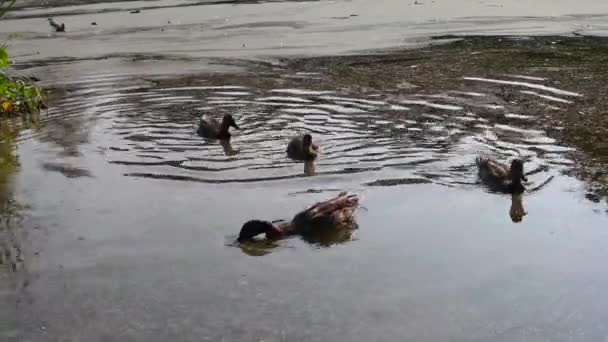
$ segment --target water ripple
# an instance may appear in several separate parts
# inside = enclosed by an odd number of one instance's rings
[[[535,113],[510,111],[506,101],[500,98],[500,88],[513,87],[512,92],[549,106],[567,105],[582,95],[546,85],[551,80],[513,75],[504,75],[507,79],[464,77],[466,81],[486,84],[482,93],[473,89],[447,89],[438,93],[364,96],[354,93],[297,88],[284,81],[283,88],[260,89],[233,81],[229,84],[201,84],[166,87],[156,87],[153,83],[116,75],[100,75],[69,84],[70,95],[55,102],[45,121],[70,120],[84,114],[95,117],[100,124],[95,141],[107,156],[109,163],[123,168],[125,176],[219,184],[284,181],[304,176],[303,165],[287,159],[285,153],[286,143],[295,135],[309,132],[321,147],[321,156],[316,166],[318,180],[356,182],[361,185],[382,186],[433,183],[449,186],[468,186],[475,183],[475,156],[481,153],[492,153],[505,160],[519,155],[527,160],[529,170],[536,170],[545,179],[546,173],[557,172],[573,165],[566,155],[572,149],[557,145],[556,140],[547,136]],[[202,114],[220,117],[226,113],[232,113],[242,130],[234,132],[231,144],[221,144],[198,137],[195,133],[196,123]]]

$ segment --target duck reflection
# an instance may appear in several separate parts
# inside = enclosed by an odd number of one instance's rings
[[[522,222],[524,216],[528,215],[523,206],[523,197],[524,195],[522,191],[521,193],[515,193],[511,195],[511,204],[509,212],[512,222],[517,223]]]
[[[316,173],[316,168],[315,161],[313,160],[308,160],[304,162],[304,172],[305,176],[314,176]]]
[[[221,145],[226,156],[231,156],[235,155],[239,153],[239,150],[236,150],[232,147],[230,139],[222,139],[224,140],[219,140],[220,145]]]
[[[250,220],[243,225],[239,234],[237,241],[243,252],[249,255],[265,255],[276,241],[291,236],[300,235],[304,241],[322,246],[329,246],[351,240],[353,230],[357,228],[354,214],[359,205],[359,197],[355,194],[350,194],[343,192],[331,199],[317,203],[299,213],[290,221],[278,220],[274,221]],[[256,237],[265,234],[265,239],[256,239]]]

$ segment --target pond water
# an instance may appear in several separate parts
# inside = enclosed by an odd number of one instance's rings
[[[15,49],[22,59],[17,68],[40,77],[49,90],[49,108],[34,127],[22,131],[17,145],[20,167],[1,189],[13,211],[1,211],[0,252],[0,341],[584,341],[606,340],[608,279],[602,271],[608,252],[607,205],[588,195],[588,184],[569,176],[578,165],[574,149],[559,142],[560,127],[546,127],[545,114],[572,111],[592,95],[552,78],[560,69],[535,65],[518,73],[460,68],[450,82],[438,82],[440,72],[428,74],[416,88],[406,78],[390,92],[335,84],[333,67],[314,59],[297,65],[284,60],[258,61],[198,59],[201,55],[242,55],[240,35],[222,35],[223,30],[241,30],[260,39],[260,50],[279,55],[272,33],[285,27],[239,26],[265,11],[271,23],[295,11],[310,20],[315,6],[327,6],[341,14],[346,6],[343,2],[302,2],[264,3],[250,13],[231,3],[212,7],[206,16],[219,16],[204,36],[224,43],[216,49],[193,49],[177,53],[172,46],[200,41],[188,22],[171,32],[185,40],[158,39],[158,27],[128,30],[153,19],[140,3],[171,6],[191,22],[196,15],[179,1],[91,5],[71,17],[82,26],[63,37],[39,33],[47,26],[27,26],[50,12],[64,13],[71,8],[47,9],[33,8],[17,11],[7,32],[22,32]],[[313,244],[296,237],[269,244],[237,245],[233,241],[247,219],[288,219],[311,204],[343,191],[359,193],[362,206],[357,213],[358,229],[349,237]],[[293,53],[311,50],[310,34],[327,38],[314,53],[391,45],[399,26],[389,21],[379,27],[337,23],[326,27],[318,23],[291,30]],[[521,200],[486,191],[478,182],[475,156],[487,153],[502,161],[523,157],[530,184]],[[228,147],[196,136],[196,125],[202,113],[217,117],[230,112],[240,127]],[[290,137],[309,131],[322,150],[313,176],[305,176],[303,164],[289,161],[284,153]],[[81,29],[125,9],[141,8],[143,21],[117,18],[111,29]],[[363,30],[372,35],[393,32],[377,45],[366,38],[334,46],[342,26],[350,27],[349,38]],[[448,32],[478,25],[479,18],[441,24],[433,21],[416,27]],[[533,28],[546,21],[555,22],[541,30],[569,27],[583,18],[572,16],[563,20],[523,18]],[[505,16],[496,24],[517,32],[521,22]],[[510,217],[513,206],[523,206],[527,213],[519,223]],[[497,7],[484,4],[479,15],[497,15]],[[232,27],[226,28],[221,13],[234,13]],[[155,43],[136,46],[143,35]],[[405,68],[422,67],[425,57]],[[41,56],[33,55],[32,46],[40,46]],[[67,46],[75,52],[65,59]],[[533,15],[543,8],[529,7]],[[397,11],[389,17],[400,21]],[[606,6],[596,2],[598,12]]]
[[[550,80],[511,74],[494,79],[465,74],[467,91],[446,89],[434,94],[387,95],[300,88],[298,80],[324,76],[275,68],[281,87],[253,87],[246,77],[203,77],[191,82],[99,73],[68,81],[52,93],[51,106],[39,128],[23,132],[18,148],[22,166],[15,183],[17,201],[25,204],[21,227],[33,230],[20,241],[27,257],[23,268],[9,281],[13,289],[2,296],[13,309],[3,340],[169,341],[297,341],[494,340],[499,341],[596,340],[606,336],[604,301],[608,279],[598,271],[608,253],[605,206],[584,199],[584,184],[562,174],[574,165],[568,154],[571,150],[548,137],[532,113],[505,113],[503,99],[495,96],[506,87],[555,110],[584,95],[550,86]],[[359,228],[349,240],[321,247],[293,237],[259,249],[239,249],[233,242],[242,223],[252,218],[287,219],[306,206],[344,190],[361,194],[363,208],[357,213]],[[511,197],[487,192],[477,182],[474,157],[487,152],[504,161],[519,156],[525,159],[530,182],[522,203],[528,213],[517,225],[510,218]],[[242,131],[235,131],[229,154],[217,142],[203,140],[194,133],[200,113],[233,113]],[[303,164],[286,160],[285,147],[291,135],[310,131],[323,150],[314,177],[304,177]]]

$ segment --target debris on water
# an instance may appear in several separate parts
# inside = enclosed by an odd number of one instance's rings
[[[60,23],[62,24],[57,23],[53,18],[48,18],[49,24],[54,28],[56,32],[65,32],[65,23]]]
[[[417,0],[415,0],[414,3],[414,5],[421,5],[424,3],[422,3]]]
[[[91,25],[93,26],[97,26],[97,23],[96,22],[92,22]]]
[[[130,12],[132,14],[137,14],[141,12],[140,10],[135,10]]]
[[[127,148],[113,147],[109,147],[109,150],[116,151],[128,151],[131,149]]]

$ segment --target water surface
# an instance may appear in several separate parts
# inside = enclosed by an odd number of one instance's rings
[[[373,55],[299,60],[217,60],[203,57],[279,55],[309,51],[321,53],[390,46],[403,37],[468,30],[481,24],[512,32],[563,31],[603,17],[583,16],[547,19],[551,16],[605,10],[599,1],[573,10],[563,2],[553,2],[556,13],[544,13],[548,5],[528,6],[529,13],[543,18],[510,18],[518,10],[489,3],[475,4],[476,17],[413,23],[394,10],[383,25],[365,17],[390,8],[334,1],[176,6],[187,2],[141,1],[44,9],[32,8],[16,11],[7,31],[22,35],[15,47],[22,72],[36,74],[50,90],[48,113],[43,113],[40,124],[22,132],[17,147],[21,167],[4,192],[18,218],[0,232],[0,250],[11,252],[0,259],[0,341],[598,341],[606,338],[606,279],[603,269],[608,243],[606,205],[587,191],[588,184],[570,176],[579,165],[577,150],[560,142],[562,127],[547,124],[548,115],[583,111],[596,93],[574,85],[594,73],[581,66],[573,79],[560,78],[567,70],[549,58],[532,59],[520,68],[470,67],[465,63],[488,51],[483,43],[457,63],[433,67],[434,58],[454,51],[423,49],[410,58],[395,54],[392,64]],[[348,238],[323,245],[292,238],[258,248],[238,248],[232,243],[242,223],[250,219],[286,219],[313,203],[342,191],[359,192],[364,207],[357,214],[359,228]],[[519,224],[511,221],[511,197],[487,192],[477,181],[474,157],[486,153],[505,161],[518,157],[525,159],[530,183],[521,203],[528,213]],[[290,137],[310,131],[323,150],[314,177],[305,177],[303,164],[286,159],[285,148]],[[219,117],[231,112],[243,130],[235,131],[230,148],[196,136],[196,123],[202,114]],[[50,10],[60,12],[72,31],[63,36],[47,33],[44,19]],[[441,10],[409,5],[409,18],[451,12],[452,5],[436,4]],[[390,73],[397,64],[396,82],[373,87],[387,76],[369,71],[375,68]],[[174,27],[160,29],[157,15],[163,6]],[[359,36],[363,32],[385,39],[376,44]],[[126,11],[137,8],[141,16]]]

